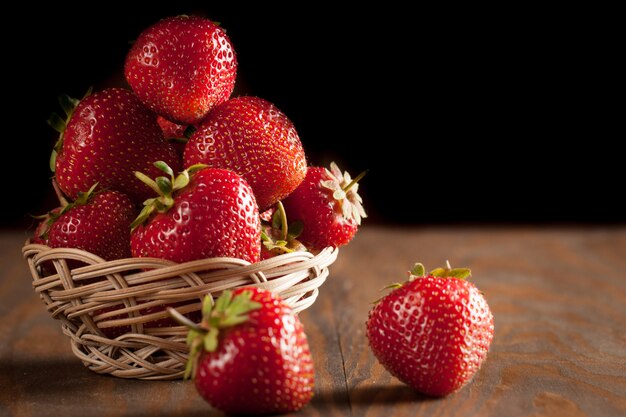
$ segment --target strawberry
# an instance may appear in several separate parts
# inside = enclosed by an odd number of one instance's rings
[[[307,249],[297,238],[302,231],[302,222],[295,222],[288,224],[287,217],[282,203],[279,201],[274,208],[260,214],[261,222],[261,258],[262,260],[271,258],[275,256],[296,251],[307,251]]]
[[[187,144],[184,155],[185,166],[201,163],[213,167],[229,169],[243,176],[253,189],[261,211],[265,211],[292,192],[304,179],[306,172],[306,158],[298,135],[292,122],[270,102],[256,97],[237,97],[215,108],[200,125]]]
[[[358,182],[366,173],[362,173],[353,180],[347,172],[343,173],[333,161],[330,170],[320,167],[308,167],[305,179],[296,190],[283,201],[287,216],[293,221],[301,221],[303,225],[303,230],[299,237],[301,241],[311,248],[320,250],[329,246],[337,247],[349,243],[357,231],[359,225],[366,214],[362,206],[362,200],[358,193]]]
[[[190,347],[190,355],[185,377],[193,374],[197,391],[209,404],[229,414],[268,414],[294,412],[305,406],[313,397],[314,369],[307,339],[298,316],[278,297],[269,291],[252,287],[244,288],[224,292],[214,305],[210,296],[206,296],[203,308],[203,319],[198,326],[180,317],[174,310],[169,312],[191,328],[187,340]]]
[[[379,301],[369,314],[367,322],[367,336],[371,349],[382,365],[392,374],[418,391],[431,396],[444,396],[459,389],[469,382],[484,361],[493,337],[494,329],[493,317],[485,299],[479,290],[465,278],[470,275],[469,269],[439,268],[425,275],[422,264],[416,264],[410,274],[409,281],[391,286],[395,289]]]
[[[94,192],[95,184],[87,193],[79,193],[78,199],[64,207],[53,210],[36,230],[34,242],[45,244],[53,248],[78,248],[97,255],[106,260],[112,260],[130,257],[130,226],[136,214],[132,201],[125,195],[119,192],[111,191]]]
[[[63,121],[58,115],[54,115],[48,122],[61,133],[52,157],[51,166],[56,173],[56,179],[62,191],[72,198],[76,198],[79,192],[88,190],[94,183],[98,183],[100,188],[120,191],[126,194],[136,203],[141,203],[151,195],[151,190],[134,177],[134,171],[141,170],[151,175],[157,175],[159,171],[152,165],[155,161],[163,160],[177,169],[180,164],[174,148],[164,139],[154,114],[145,108],[131,91],[117,88],[111,88],[87,96],[80,101],[64,97],[59,98],[67,116],[67,121]]]
[[[190,16],[167,17],[142,32],[127,55],[125,65],[125,73],[126,79],[133,90],[147,107],[170,120],[185,124],[195,124],[201,121],[213,107],[228,100],[234,88],[237,64],[235,52],[224,30],[206,18]]]
[[[260,219],[257,205],[250,187],[242,177],[232,171],[195,165],[174,178],[173,170],[160,161],[154,164],[171,177],[158,177],[155,181],[140,173],[136,175],[157,193],[158,197],[147,200],[144,208],[133,224],[131,240],[132,254],[136,257],[154,257],[172,260],[180,263],[210,257],[236,257],[252,263],[259,261],[260,245]]]

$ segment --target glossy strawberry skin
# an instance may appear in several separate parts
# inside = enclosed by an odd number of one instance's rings
[[[309,247],[320,250],[329,246],[338,247],[349,243],[356,233],[358,228],[357,222],[351,218],[345,218],[342,214],[342,209],[334,198],[331,190],[322,187],[321,183],[331,179],[326,168],[318,167],[309,167],[304,180],[296,190],[283,201],[284,206],[290,221],[303,221],[304,227],[299,239]]]
[[[292,122],[270,102],[256,97],[237,97],[215,108],[200,125],[187,144],[184,155],[185,166],[201,163],[214,167],[229,169],[235,171],[246,179],[254,191],[260,210],[265,211],[296,189],[306,175],[306,158],[298,135]]]
[[[138,226],[133,232],[131,238],[132,255],[136,257],[155,257],[179,262],[183,262],[212,257],[234,257],[253,263],[259,261],[260,251],[260,221],[258,209],[251,188],[239,175],[227,170],[212,168],[204,168],[193,175],[188,186],[174,194],[174,205],[165,213],[157,213],[146,224]]]
[[[384,297],[370,312],[367,324],[367,335],[371,349],[382,365],[392,374],[418,391],[431,396],[442,396],[458,390],[472,378],[486,357],[494,332],[493,316],[483,296],[471,282],[455,278],[441,278],[429,276],[414,279]]]
[[[191,16],[178,16],[164,19],[155,24],[142,32],[127,55],[125,66],[125,75],[129,85],[147,107],[170,120],[184,124],[195,124],[201,121],[213,107],[229,99],[235,84],[237,63],[234,49],[224,30],[207,19]]]
[[[145,108],[131,91],[117,88],[111,88],[93,94],[81,100],[68,123],[63,136],[62,148],[56,158],[56,179],[62,191],[73,199],[77,197],[78,193],[87,191],[93,184],[98,183],[100,189],[108,189],[120,191],[127,195],[136,203],[140,203],[152,195],[152,190],[134,176],[134,171],[140,171],[156,177],[161,172],[152,164],[159,160],[165,161],[175,170],[180,169],[180,162],[173,147],[164,139],[154,114]]]
[[[137,213],[131,200],[124,194],[114,191],[103,191],[93,196],[87,204],[75,206],[57,218],[49,228],[46,244],[53,248],[78,248],[99,256],[108,261],[125,258],[130,258],[130,225]]]
[[[226,330],[220,336],[218,348],[215,352],[203,352],[199,359],[194,380],[198,392],[213,406],[228,413],[237,414],[261,414],[293,412],[299,410],[310,401],[313,395],[314,379],[314,369],[307,339],[300,321],[291,309],[269,291],[260,289],[243,287],[232,292],[235,296],[243,291],[253,291],[252,300],[260,303],[262,308],[250,312],[248,322]]]

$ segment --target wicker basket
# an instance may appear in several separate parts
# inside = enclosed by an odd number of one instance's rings
[[[306,252],[295,252],[278,256],[255,264],[233,258],[212,258],[179,264],[155,258],[134,258],[106,261],[91,253],[76,249],[54,248],[27,242],[22,251],[31,271],[35,291],[39,293],[52,317],[61,320],[63,332],[69,337],[73,353],[92,371],[119,377],[157,380],[178,379],[183,375],[188,349],[185,343],[186,327],[170,324],[165,327],[154,327],[155,320],[167,319],[166,305],[174,305],[182,313],[199,315],[202,299],[207,293],[216,296],[223,290],[252,285],[270,290],[278,294],[297,312],[312,305],[319,293],[318,289],[328,276],[328,268],[336,259],[338,251],[332,248],[326,248],[316,255]],[[104,335],[114,333],[105,329],[117,329],[118,337]],[[71,265],[82,265],[71,269]]]

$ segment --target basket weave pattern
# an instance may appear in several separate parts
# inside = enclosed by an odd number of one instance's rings
[[[76,249],[60,248],[52,249],[46,246],[27,242],[23,248],[23,254],[28,263],[33,280],[33,287],[44,301],[51,316],[61,321],[63,331],[70,339],[72,351],[91,371],[126,378],[151,379],[177,379],[183,376],[188,349],[185,343],[186,328],[182,326],[152,327],[148,323],[169,317],[164,307],[174,304],[181,313],[199,315],[202,298],[207,294],[217,297],[222,291],[250,285],[270,290],[279,295],[298,313],[312,305],[319,293],[319,288],[328,276],[328,267],[337,259],[338,249],[326,248],[316,255],[306,252],[293,252],[253,264],[234,258],[211,258],[179,264],[166,260],[151,258],[134,258],[106,261],[91,253]],[[126,333],[109,339],[102,330],[107,329],[123,328]]]

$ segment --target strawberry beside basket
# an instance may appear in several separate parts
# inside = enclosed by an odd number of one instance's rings
[[[61,321],[63,333],[69,337],[73,353],[92,371],[124,378],[167,380],[182,378],[189,350],[185,342],[187,328],[173,323],[167,326],[168,314],[164,307],[174,305],[181,313],[192,314],[200,312],[202,299],[207,293],[215,297],[224,290],[250,285],[270,290],[279,295],[296,311],[301,311],[312,305],[329,273],[329,267],[337,258],[338,250],[329,246],[316,255],[300,251],[284,254],[253,264],[234,258],[210,258],[178,264],[173,262],[154,258],[130,258],[107,261],[82,249],[54,248],[28,241],[23,248],[23,254],[28,264],[33,280],[33,288],[40,295],[52,317]],[[118,335],[111,339],[105,333]]]

